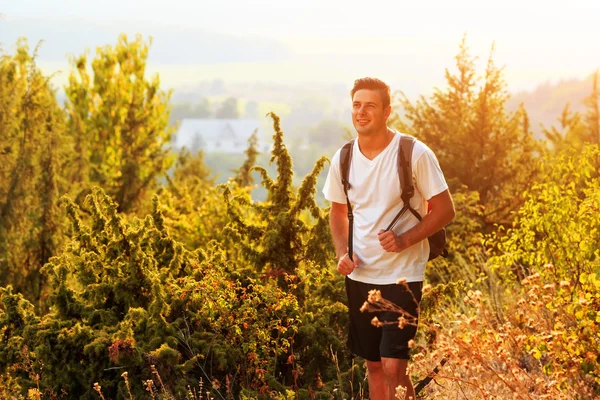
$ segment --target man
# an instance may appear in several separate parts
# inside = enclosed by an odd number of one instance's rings
[[[397,163],[400,135],[386,125],[391,112],[390,87],[379,79],[363,78],[355,81],[352,91],[352,121],[358,135],[353,151],[348,180],[351,186],[347,194],[353,208],[354,221],[353,238],[353,260],[348,257],[347,238],[349,226],[347,204],[340,172],[340,149],[334,155],[323,191],[325,198],[331,201],[330,226],[338,260],[337,270],[345,276],[350,318],[348,345],[352,353],[365,359],[368,371],[370,399],[394,399],[396,386],[406,386],[406,399],[416,397],[407,369],[409,358],[409,342],[416,335],[416,324],[399,328],[397,313],[361,313],[360,308],[366,300],[370,290],[379,289],[382,296],[417,317],[425,269],[429,254],[428,237],[448,224],[455,215],[454,206],[437,159],[431,150],[419,140],[415,142],[411,159],[415,192],[410,204],[423,217],[421,223],[409,212],[405,213],[392,230],[384,231],[403,206]],[[379,329],[370,322],[375,315],[382,321],[396,321]],[[406,279],[407,285],[396,284],[402,278]]]

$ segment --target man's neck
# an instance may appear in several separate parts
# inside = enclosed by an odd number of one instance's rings
[[[366,157],[371,160],[373,159],[387,147],[392,140],[395,134],[395,132],[386,126],[386,127],[381,133],[377,133],[373,135],[365,136],[358,134],[358,140],[359,148],[362,154]]]

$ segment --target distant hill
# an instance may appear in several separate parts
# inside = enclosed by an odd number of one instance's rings
[[[541,85],[531,92],[520,92],[512,96],[507,103],[507,107],[512,110],[517,109],[519,104],[523,103],[531,121],[531,126],[537,137],[543,138],[541,124],[548,128],[553,125],[557,124],[557,120],[567,103],[570,103],[570,109],[576,111],[583,111],[585,108],[583,104],[583,99],[589,96],[592,90],[593,80],[593,72],[589,77],[583,80],[578,79],[564,80],[554,84],[548,82]]]
[[[31,47],[35,47],[39,41],[45,41],[38,52],[38,60],[61,62],[65,61],[67,55],[79,55],[87,49],[94,51],[95,47],[115,43],[120,33],[126,33],[132,36],[138,33],[143,33],[144,38],[153,37],[153,43],[149,58],[150,64],[171,65],[186,65],[264,61],[275,61],[286,57],[288,53],[286,46],[275,39],[236,36],[206,31],[200,28],[194,29],[177,27],[155,23],[133,22],[116,20],[111,23],[102,23],[68,19],[60,20],[50,19],[46,20],[29,18],[8,18],[0,21],[0,48],[11,52],[18,38],[23,37],[27,38]]]

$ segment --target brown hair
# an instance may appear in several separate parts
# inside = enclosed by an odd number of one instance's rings
[[[374,90],[378,91],[381,97],[384,109],[390,105],[391,101],[390,87],[384,82],[379,79],[375,78],[366,77],[355,80],[354,85],[350,93],[352,99],[356,91],[363,89]]]

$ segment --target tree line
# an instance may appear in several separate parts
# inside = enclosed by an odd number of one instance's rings
[[[272,114],[274,143],[267,165],[259,165],[255,136],[250,142],[243,161],[225,183],[217,184],[201,153],[173,153],[168,146],[174,129],[169,123],[171,92],[160,89],[160,78],[145,75],[150,42],[120,36],[115,45],[97,48],[94,58],[72,57],[65,104],[58,104],[55,92],[23,39],[14,54],[3,54],[0,63],[0,392],[5,396],[61,397],[97,398],[96,381],[110,398],[154,396],[188,398],[201,381],[211,397],[288,398],[330,398],[333,392],[354,397],[366,393],[365,366],[350,357],[344,345],[347,320],[342,278],[336,273],[328,227],[328,209],[316,203],[317,180],[329,161],[323,155],[295,181],[294,157],[287,149],[278,115]],[[423,140],[434,150],[449,181],[459,214],[448,230],[451,257],[435,261],[427,270],[428,288],[423,301],[424,315],[416,349],[416,374],[423,374],[455,345],[470,350],[453,356],[449,363],[455,373],[447,390],[430,394],[456,396],[461,379],[469,382],[474,393],[514,393],[523,390],[559,397],[572,390],[587,398],[600,393],[597,336],[600,230],[598,172],[600,168],[598,90],[596,78],[583,113],[565,112],[565,123],[546,130],[551,147],[534,139],[524,106],[513,112],[506,110],[508,95],[502,72],[491,56],[481,77],[464,39],[456,58],[457,72],[446,71],[447,86],[412,103],[400,91],[395,97],[394,126]],[[250,194],[256,184],[265,189],[265,199],[257,202]],[[516,311],[525,301],[538,321]],[[476,332],[482,340],[477,349],[471,339]],[[505,349],[501,356],[485,352],[490,349]],[[470,355],[478,362],[469,364],[464,355]],[[491,374],[483,381],[481,368]],[[477,326],[476,318],[490,325]]]

